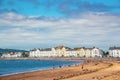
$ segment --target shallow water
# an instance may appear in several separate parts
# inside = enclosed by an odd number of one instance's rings
[[[80,64],[80,62],[76,62],[64,61],[60,61],[46,60],[0,60],[0,75],[4,76],[5,75],[17,74],[18,73],[30,72],[38,70],[43,70],[52,69],[54,67],[55,68],[59,68],[61,66],[65,67],[66,66],[71,65]]]

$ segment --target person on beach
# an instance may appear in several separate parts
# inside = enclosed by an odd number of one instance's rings
[[[81,68],[82,70],[83,68],[83,64]]]
[[[55,66],[53,64],[53,69],[55,69]]]
[[[62,68],[61,64],[59,67],[60,68]]]

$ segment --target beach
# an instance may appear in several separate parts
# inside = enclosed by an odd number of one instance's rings
[[[72,66],[65,67],[55,68],[48,70],[38,71],[25,73],[12,75],[6,76],[2,76],[1,75],[0,80],[120,80],[120,61],[116,60],[105,60],[107,61],[101,60],[91,60],[85,61],[84,59],[84,64]]]

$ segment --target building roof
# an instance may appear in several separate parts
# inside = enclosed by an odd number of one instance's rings
[[[83,48],[86,50],[91,50],[95,48],[93,48]]]
[[[43,51],[51,51],[53,49],[49,48],[42,49],[38,48],[36,48],[32,50],[29,51],[34,51],[38,50]]]
[[[64,46],[58,46],[53,48],[57,49],[61,49],[63,48],[67,49],[71,49],[71,48]]]
[[[41,50],[38,48],[34,48],[36,49],[29,50],[32,51]]]
[[[80,50],[86,48],[84,47],[80,47],[76,48],[73,49],[77,50]]]
[[[49,48],[44,48],[46,49],[40,49],[40,51],[51,51],[53,49]]]
[[[56,49],[61,49],[65,46],[56,46],[58,47],[53,47]]]
[[[120,47],[119,47],[113,46],[115,47],[110,47],[109,50],[113,50],[118,49],[120,50]]]

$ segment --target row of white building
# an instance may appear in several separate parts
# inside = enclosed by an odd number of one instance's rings
[[[80,47],[78,48],[71,48],[63,46],[56,46],[58,47],[49,48],[41,49],[39,48],[31,50],[28,52],[27,52],[29,55],[29,57],[103,57],[103,50],[95,47],[91,48]],[[2,56],[0,57],[5,58],[7,57],[8,58],[13,58],[22,57],[22,53],[24,52],[9,52],[2,54]],[[109,56],[112,57],[120,57],[120,47],[110,47],[109,50]]]
[[[104,52],[100,49],[95,47],[91,48],[83,48],[85,47],[75,48],[73,49],[68,47],[62,46],[58,46],[53,48],[39,49],[40,48],[31,50],[29,56],[32,57],[57,57],[55,56],[60,57],[71,57],[69,56],[73,57],[71,56],[78,57],[102,57],[103,53]]]

